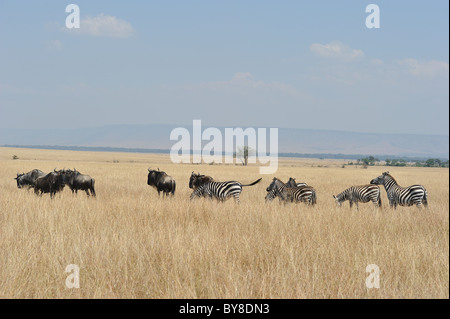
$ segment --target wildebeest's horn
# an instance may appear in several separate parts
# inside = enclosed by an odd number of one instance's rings
[[[149,173],[151,171],[149,167],[148,169]]]

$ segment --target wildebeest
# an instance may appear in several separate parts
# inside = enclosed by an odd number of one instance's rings
[[[61,171],[66,177],[66,182],[73,193],[77,193],[79,189],[80,190],[84,190],[88,196],[92,195],[92,196],[96,197],[95,186],[95,179],[88,175],[82,174],[74,168],[73,172],[71,169]]]
[[[25,186],[26,184],[28,187],[28,189],[33,187],[36,180],[38,178],[46,175],[45,173],[38,169],[33,169],[33,170],[27,173],[17,174],[17,178],[13,178],[17,181],[17,186],[19,189]]]
[[[165,173],[165,172],[157,170],[151,170],[149,167],[148,172],[149,170],[148,176],[147,183],[149,186],[153,186],[158,191],[158,195],[160,196],[160,192],[163,192],[163,197],[164,195],[168,196],[170,194],[174,195],[176,187],[176,183],[174,179],[170,176]]]
[[[203,175],[199,174],[201,173],[194,174],[196,173],[192,172],[189,183],[189,188],[195,189],[204,184],[208,182],[214,181],[214,180],[211,176]]]
[[[55,194],[63,189],[65,185],[66,181],[66,176],[62,172],[55,169],[54,172],[51,172],[44,176],[37,178],[33,186],[34,187],[34,191],[36,195],[41,195],[44,193],[50,193],[51,199]]]

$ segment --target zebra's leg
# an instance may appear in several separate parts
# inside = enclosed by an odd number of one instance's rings
[[[377,198],[373,198],[372,201],[373,205],[375,208],[379,208],[378,198],[377,200]]]
[[[395,208],[394,205],[394,201],[391,199],[390,198],[389,203],[391,209],[394,208]]]
[[[234,194],[235,203],[239,203],[238,204],[240,203],[239,193],[235,193],[237,194]]]

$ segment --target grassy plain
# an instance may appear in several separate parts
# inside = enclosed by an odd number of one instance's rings
[[[352,185],[365,184],[388,168],[376,166],[367,168],[343,167],[344,160],[280,159],[278,171],[273,175],[259,175],[258,166],[172,164],[168,155],[86,152],[0,148],[0,298],[449,298],[449,170],[442,168],[389,168],[400,185],[422,184],[428,189],[430,208],[421,210],[413,207],[390,210],[385,193],[382,189],[383,208],[375,211],[370,203],[350,209],[347,202],[339,209],[331,196]],[[67,187],[52,200],[48,196],[36,197],[32,191],[17,188],[14,178],[18,172],[27,172],[35,168],[47,171],[66,167],[76,169],[95,178],[97,198],[88,198],[84,192],[73,195]],[[244,187],[239,206],[231,200],[221,203],[203,199],[190,202],[188,182],[192,171],[213,176],[217,180],[237,180],[246,184],[263,176],[262,182],[252,187]],[[290,176],[316,187],[319,203],[313,208],[302,204],[280,205],[277,200],[269,204],[264,203],[265,189],[274,175],[286,181]],[[177,180],[177,190],[174,198],[158,198],[157,192],[146,184],[148,167],[162,169]],[[380,288],[366,288],[366,267],[374,263],[380,268]],[[71,274],[64,271],[70,263],[80,267],[80,288],[67,289],[66,278]]]

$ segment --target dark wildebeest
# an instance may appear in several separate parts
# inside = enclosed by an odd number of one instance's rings
[[[150,168],[147,170],[149,171],[147,183],[149,185],[155,187],[158,192],[158,195],[160,195],[160,192],[163,192],[163,197],[164,195],[168,196],[171,192],[172,196],[173,196],[175,192],[176,186],[175,180],[164,172],[163,171],[155,170],[150,170]]]
[[[57,192],[62,191],[65,185],[66,181],[66,176],[60,171],[57,172],[55,168],[54,172],[50,172],[50,173],[44,176],[37,178],[34,184],[34,191],[36,195],[41,195],[44,193],[50,193],[51,199]]]
[[[39,169],[35,169],[27,173],[19,174],[18,173],[16,178],[14,178],[17,182],[17,186],[19,189],[25,186],[26,184],[28,187],[28,189],[33,187],[36,180],[38,178],[47,175]]]
[[[96,196],[95,189],[95,179],[87,175],[82,174],[74,168],[73,171],[69,169],[62,171],[66,176],[66,182],[73,193],[77,193],[79,189],[80,190],[84,190],[88,196],[93,195],[94,197]]]
[[[189,188],[196,189],[200,186],[208,182],[214,181],[214,180],[211,176],[203,175],[199,174],[201,173],[195,174],[192,172],[189,183]]]

